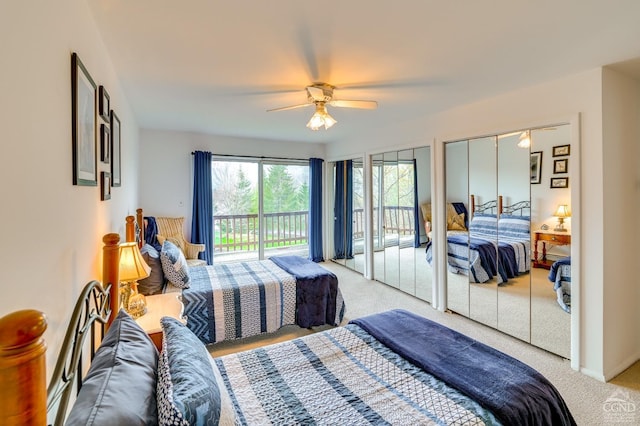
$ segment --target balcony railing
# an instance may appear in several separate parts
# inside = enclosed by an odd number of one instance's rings
[[[259,242],[259,228],[258,214],[248,214],[244,215],[220,215],[214,216],[215,241],[214,246],[215,252],[257,251]],[[266,248],[286,247],[300,245],[308,245],[309,235],[308,211],[300,211],[296,212],[270,213],[264,214],[264,225],[266,229],[264,243]],[[384,228],[386,234],[396,234],[400,236],[413,235],[414,231],[414,207],[385,206],[384,211]],[[364,239],[364,209],[354,209],[353,216],[353,239]],[[376,228],[378,223],[378,209],[374,207],[373,219]]]

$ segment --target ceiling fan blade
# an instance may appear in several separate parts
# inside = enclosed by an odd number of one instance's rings
[[[283,107],[271,109],[267,110],[267,112],[280,111],[295,109],[314,105],[313,103],[304,103],[306,104],[301,104]]]
[[[377,102],[369,100],[333,100],[328,103],[332,106],[337,107],[357,108],[366,109],[377,109]]]

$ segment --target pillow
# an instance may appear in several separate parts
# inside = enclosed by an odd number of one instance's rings
[[[183,243],[184,241],[181,237],[177,236],[165,236],[158,234],[156,236],[158,240],[161,245],[165,243],[163,242],[167,240],[171,242],[179,248],[183,253],[185,252],[185,248]]]
[[[218,368],[202,342],[186,327],[173,317],[163,317],[160,322],[163,329],[163,346],[159,361],[157,386],[158,404],[158,419],[160,425],[190,425],[195,424],[218,425],[235,424],[235,410]]]
[[[166,278],[175,286],[182,289],[189,288],[190,279],[189,270],[184,254],[176,245],[165,239],[160,255],[163,271]]]
[[[138,281],[138,291],[145,296],[163,293],[166,283],[159,252],[152,246],[146,243],[140,250],[143,258],[151,270],[149,277]]]
[[[519,216],[504,214],[502,214],[498,222],[498,232],[501,237],[521,238],[530,239],[530,220],[529,216]]]
[[[469,230],[472,234],[488,236],[494,238],[496,237],[497,233],[497,219],[495,215],[491,214],[475,213],[469,225]]]
[[[432,222],[431,205],[431,203],[425,203],[421,204],[421,209],[423,220],[426,222]]]
[[[136,425],[157,424],[157,404],[156,400],[158,353],[154,345],[146,333],[122,308],[110,327],[95,356],[65,425]]]
[[[447,203],[447,230],[463,230],[463,231],[467,229],[465,223],[465,214],[463,213],[458,214],[458,213],[452,203]]]

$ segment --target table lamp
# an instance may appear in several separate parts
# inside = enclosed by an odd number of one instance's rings
[[[558,205],[556,212],[553,215],[558,218],[558,223],[554,230],[554,231],[559,232],[565,232],[568,230],[564,226],[564,219],[571,216],[568,206],[569,205],[564,204]]]
[[[134,318],[138,318],[147,312],[145,296],[138,293],[137,286],[137,280],[148,277],[151,270],[142,257],[140,251],[136,242],[128,242],[120,244],[120,259],[119,264],[120,290],[122,297],[122,307]]]

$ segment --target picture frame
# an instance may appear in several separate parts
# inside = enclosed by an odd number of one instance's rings
[[[101,174],[101,200],[103,201],[111,199],[111,173],[102,171]]]
[[[72,143],[73,185],[84,186],[98,186],[97,157],[96,94],[96,85],[77,53],[73,52],[71,59],[72,99]]]
[[[566,145],[554,146],[553,148],[552,155],[553,157],[566,156],[570,155],[570,145],[568,144]]]
[[[110,97],[104,86],[100,85],[99,88],[99,114],[102,119],[108,122],[109,121],[110,101]]]
[[[530,184],[540,184],[541,182],[542,159],[543,151],[538,151],[530,153]]]
[[[119,118],[112,109],[110,113],[111,135],[111,185],[114,187],[121,187],[121,123]]]
[[[100,139],[101,141],[101,161],[108,164],[110,162],[111,154],[111,144],[110,129],[105,123],[101,123]]]
[[[552,177],[550,180],[550,187],[551,189],[564,188],[568,188],[569,177]]]
[[[559,174],[568,173],[568,159],[561,159],[557,160],[554,160],[554,166],[553,173],[555,174]]]

